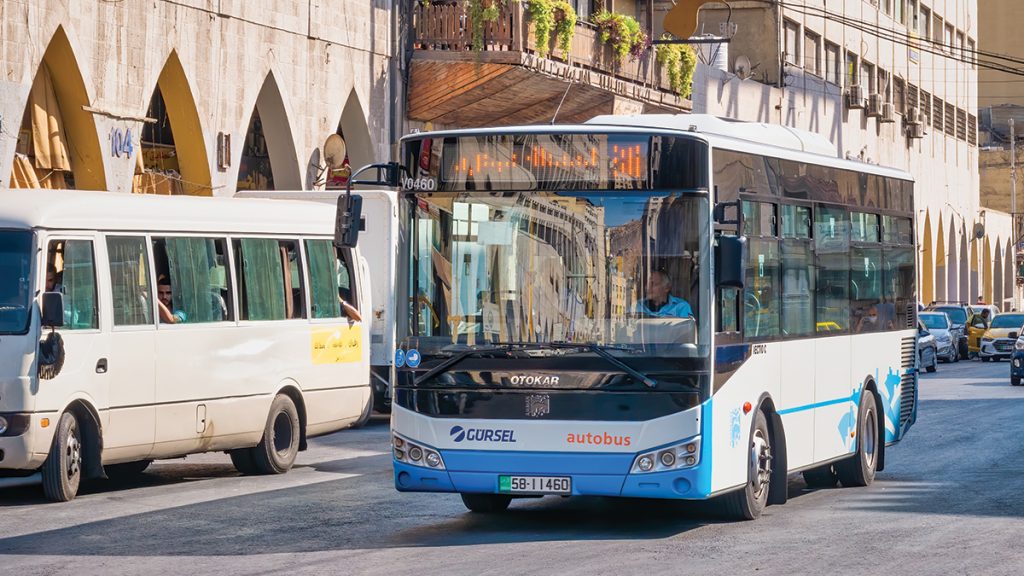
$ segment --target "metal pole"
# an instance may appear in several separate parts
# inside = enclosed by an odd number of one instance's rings
[[[1016,279],[1019,272],[1017,260],[1019,241],[1019,232],[1016,193],[1017,174],[1016,173],[1016,147],[1015,122],[1013,118],[1009,118],[1009,124],[1011,145],[1010,156],[1011,190],[1011,214],[1012,230],[1013,252],[1014,259],[1013,266],[1014,273],[1013,284],[1013,309],[1019,310],[1019,291]]]

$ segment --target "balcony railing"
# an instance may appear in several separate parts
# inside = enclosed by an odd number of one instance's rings
[[[553,32],[545,58],[597,72],[667,92],[672,92],[667,71],[656,59],[653,48],[641,59],[633,60],[628,56],[618,63],[610,45],[601,42],[597,28],[588,22],[578,21],[568,52],[564,52],[557,47],[557,40]],[[419,50],[438,50],[452,52],[473,51],[473,23],[462,2],[452,5],[417,6],[414,12],[415,48]],[[516,52],[537,56],[536,42],[530,17],[521,2],[511,1],[505,5],[496,21],[484,23],[480,52]]]

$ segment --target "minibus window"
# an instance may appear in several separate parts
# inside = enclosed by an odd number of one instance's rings
[[[280,248],[278,239],[235,239],[236,260],[240,300],[240,314],[242,320],[283,320],[288,318],[285,297],[285,287]]]
[[[30,314],[30,279],[32,234],[26,231],[0,231],[0,334],[25,333],[28,329]]]
[[[113,299],[114,322],[115,326],[136,326],[153,324],[153,304],[148,257],[145,237],[112,237],[107,237],[107,248],[109,261]]]
[[[306,240],[306,249],[310,281],[310,294],[312,313],[312,318],[337,318],[341,316],[338,276],[335,271],[335,267],[337,260],[335,248],[330,240]]]
[[[95,265],[92,242],[85,240],[54,240],[49,242],[47,268],[53,275],[55,291],[63,292],[64,314],[64,330],[98,329],[98,313],[96,293]]]
[[[164,284],[158,288],[165,290],[170,289],[171,304],[169,308],[183,324],[229,321],[233,319],[233,307],[231,303],[231,292],[226,271],[226,240],[217,238],[188,238],[159,238],[154,240],[154,258],[158,275]]]

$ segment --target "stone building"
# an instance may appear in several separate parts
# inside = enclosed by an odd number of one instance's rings
[[[390,144],[397,138],[391,122],[397,103],[391,81],[396,28],[391,0],[167,0],[108,2],[85,0],[4,0],[0,9],[0,187],[50,187],[171,194],[230,195],[237,189],[310,189],[345,181],[345,164],[360,165],[390,157]],[[331,134],[341,134],[347,158],[325,158],[324,143]]]
[[[979,199],[978,146],[978,69],[976,57],[979,16],[977,0],[844,0],[826,3],[821,0],[790,1],[783,4],[737,0],[727,9],[716,3],[708,4],[700,11],[700,29],[723,32],[731,37],[719,67],[698,63],[693,100],[694,112],[776,123],[820,133],[831,140],[839,156],[904,169],[916,177],[915,201],[920,274],[919,298],[925,303],[935,300],[976,301],[977,297],[1009,308],[1012,298],[1010,216],[982,206]]]

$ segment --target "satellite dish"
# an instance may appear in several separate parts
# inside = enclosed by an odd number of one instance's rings
[[[741,55],[736,58],[734,66],[734,72],[737,77],[744,80],[750,78],[752,71],[752,65],[750,60],[746,55]]]
[[[979,240],[985,237],[985,228],[984,224],[980,223],[976,223],[974,226],[974,237]]]
[[[337,170],[342,168],[346,157],[347,150],[347,146],[344,139],[338,134],[331,134],[327,139],[323,148],[324,159],[328,167],[332,170]]]

